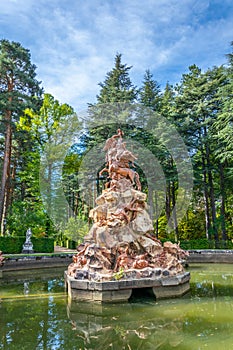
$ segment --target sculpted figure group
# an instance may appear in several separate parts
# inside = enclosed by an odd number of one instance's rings
[[[91,209],[89,216],[93,220],[93,224],[89,232],[85,237],[83,243],[77,247],[77,253],[73,258],[73,262],[68,269],[68,274],[78,279],[111,280],[119,271],[123,272],[124,278],[135,276],[138,278],[148,276],[158,270],[162,273],[165,271],[170,275],[174,275],[183,271],[182,259],[183,261],[187,254],[176,244],[168,242],[163,245],[154,235],[154,230],[152,221],[147,211],[146,194],[141,191],[141,185],[137,171],[136,173],[134,163],[137,159],[130,151],[126,149],[126,144],[123,140],[123,133],[121,129],[118,129],[116,134],[109,138],[105,143],[104,150],[106,153],[106,166],[100,173],[101,176],[105,171],[108,175],[108,180],[102,193],[96,200],[97,206]]]
[[[106,151],[106,167],[100,171],[100,175],[107,171],[111,180],[110,183],[107,183],[107,188],[108,186],[112,189],[117,189],[117,183],[120,179],[125,178],[130,180],[133,185],[136,184],[137,189],[141,192],[141,185],[138,173],[134,170],[130,168],[130,163],[135,169],[134,162],[137,158],[131,152],[126,149],[126,145],[122,138],[123,134],[122,130],[118,129],[116,135],[114,135],[106,141],[105,146],[103,150]]]

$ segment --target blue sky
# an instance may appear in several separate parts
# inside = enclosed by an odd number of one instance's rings
[[[31,52],[31,60],[37,67],[37,78],[42,81],[45,92],[49,92],[62,103],[68,103],[77,111],[84,110],[89,102],[95,102],[99,89],[98,83],[104,81],[106,73],[114,67],[114,58],[117,52],[122,53],[122,61],[133,67],[130,72],[131,79],[136,86],[140,86],[146,69],[150,69],[156,81],[163,87],[168,80],[172,85],[179,82],[183,73],[187,72],[189,66],[194,63],[204,70],[213,66],[226,63],[225,54],[231,52],[230,43],[233,39],[233,0],[91,0],[0,0],[0,38],[19,42]]]

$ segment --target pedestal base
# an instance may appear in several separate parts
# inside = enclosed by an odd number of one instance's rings
[[[137,288],[144,289],[152,288],[151,289],[156,299],[180,297],[189,291],[190,287],[189,283],[190,279],[190,273],[186,272],[173,276],[154,278],[127,279],[123,279],[116,281],[110,281],[98,282],[86,280],[78,280],[70,276],[69,277],[65,271],[65,282],[68,295],[71,300],[82,301],[114,302],[120,302],[129,300],[133,290]]]
[[[24,254],[33,254],[34,252],[34,250],[31,250],[23,249],[21,253]]]

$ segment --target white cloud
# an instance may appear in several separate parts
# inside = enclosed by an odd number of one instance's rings
[[[17,13],[17,14],[22,13],[28,12],[29,11],[32,5],[32,0],[1,0],[1,11],[0,9],[1,14],[8,14],[6,15]]]
[[[155,79],[165,84],[167,80],[172,82],[180,77],[190,64],[196,63],[205,69],[215,64],[220,64],[224,62],[224,55],[229,49],[229,44],[233,39],[233,14],[227,7],[233,9],[230,0],[217,0],[213,3],[221,7],[221,14],[214,13],[211,1],[205,0],[148,0],[144,2],[139,0],[97,0],[82,1],[72,0],[49,0],[1,0],[0,22],[3,29],[4,37],[20,42],[32,52],[32,62],[37,64],[38,78],[43,81],[44,88],[62,102],[66,102],[78,109],[82,108],[89,102],[94,102],[96,95],[99,91],[98,83],[104,80],[106,73],[113,67],[115,53],[119,52],[123,54],[123,62],[133,66],[131,73],[132,80],[137,86],[141,83],[145,70],[149,68],[154,74]]]

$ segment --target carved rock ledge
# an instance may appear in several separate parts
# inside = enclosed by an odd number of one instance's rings
[[[164,245],[152,234],[154,230],[152,221],[147,211],[146,194],[142,192],[138,173],[133,169],[136,158],[131,152],[127,150],[122,138],[123,132],[119,129],[117,133],[107,140],[104,149],[106,153],[106,166],[101,172],[108,172],[108,179],[105,188],[96,200],[96,206],[90,211],[89,215],[93,222],[90,232],[84,237],[84,242],[77,247],[77,254],[73,256],[73,262],[69,266],[65,276],[69,296],[76,300],[86,300],[107,301],[128,300],[134,288],[151,288],[156,298],[179,296],[185,293],[189,288],[189,274],[185,273],[182,262],[189,255],[177,245],[167,241]]]
[[[190,288],[189,284],[190,276],[189,272],[185,272],[178,274],[175,276],[164,276],[162,272],[161,272],[160,276],[156,276],[157,271],[155,271],[153,276],[148,278],[134,278],[99,282],[101,281],[82,280],[78,280],[70,276],[65,271],[65,279],[68,295],[71,300],[80,301],[114,302],[119,302],[128,301],[131,296],[134,289],[150,288],[156,299],[157,300],[165,298],[172,298],[179,297],[185,294]]]

